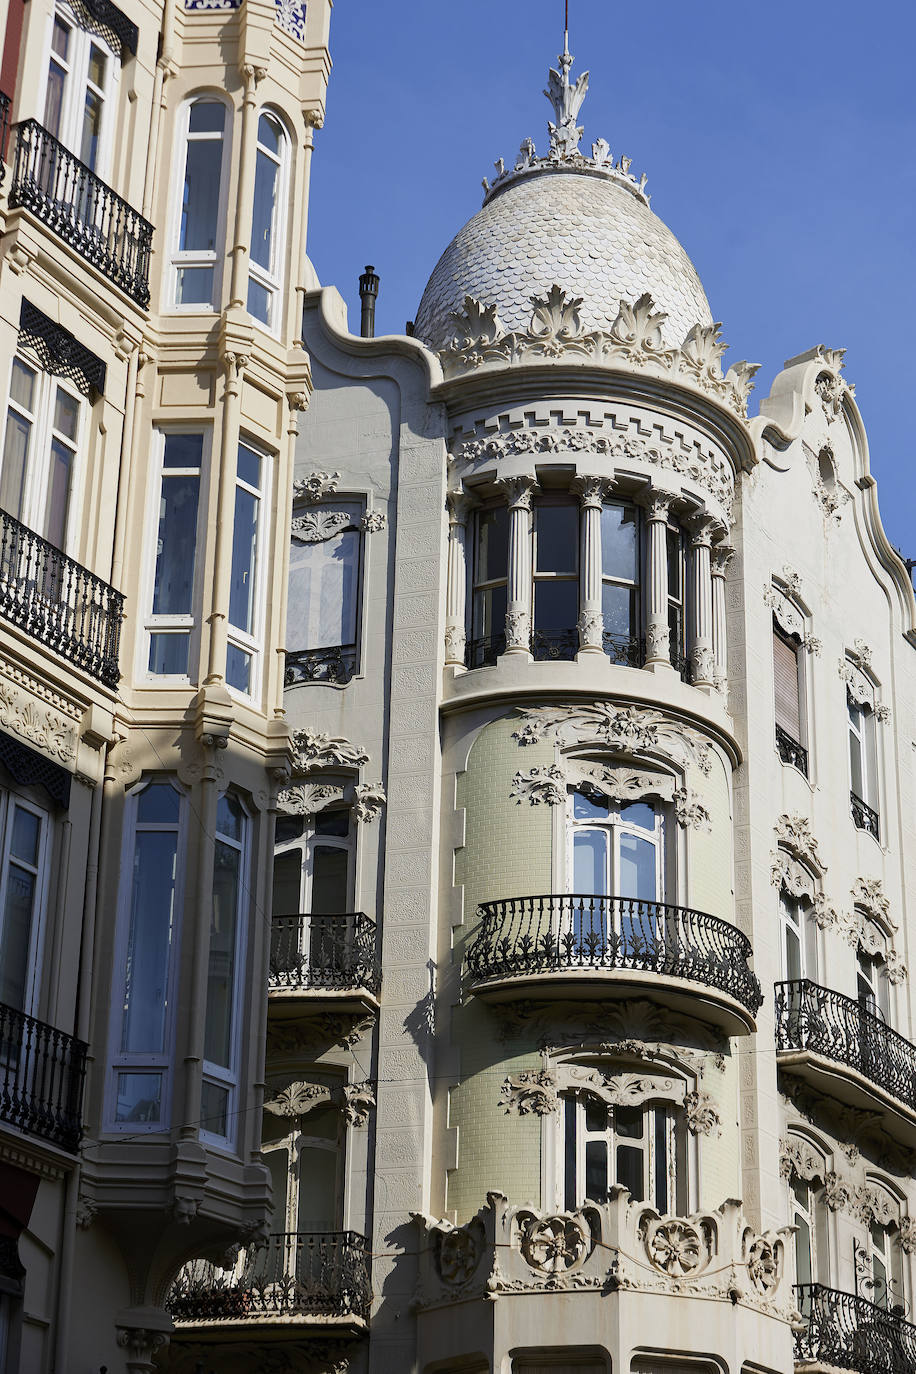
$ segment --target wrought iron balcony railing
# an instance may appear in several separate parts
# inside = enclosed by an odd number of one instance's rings
[[[0,1120],[73,1153],[78,1151],[82,1130],[82,1100],[86,1063],[87,1045],[69,1035],[0,1002]]]
[[[277,1233],[270,1235],[264,1245],[243,1251],[233,1269],[224,1270],[201,1258],[185,1265],[174,1282],[166,1300],[167,1308],[178,1325],[221,1320],[235,1324],[291,1317],[319,1317],[325,1328],[329,1318],[367,1320],[372,1297],[367,1239],[355,1232]]]
[[[629,637],[617,635],[605,630],[602,635],[602,645],[604,653],[614,665],[641,668],[645,662],[646,652],[645,640],[639,637]]]
[[[268,988],[273,991],[338,991],[361,987],[377,996],[381,982],[381,969],[376,950],[376,924],[374,919],[362,913],[331,916],[299,915],[274,917],[272,922]]]
[[[5,165],[9,128],[11,101],[8,95],[0,90],[0,188],[5,178]]]
[[[123,602],[122,594],[10,515],[0,509],[0,615],[107,686],[115,687],[119,680],[118,656]]]
[[[579,649],[579,636],[576,628],[542,628],[533,631],[530,642],[530,650],[535,661],[546,661],[550,660],[571,661],[575,659]]]
[[[9,206],[26,208],[143,308],[149,304],[149,270],[153,228],[146,220],[37,122],[31,118],[17,125]]]
[[[916,1048],[860,1002],[807,980],[776,983],[776,1046],[778,1051],[807,1051],[857,1071],[910,1109],[916,1112]]]
[[[808,776],[808,751],[802,746],[786,731],[777,723],[775,729],[775,735],[777,748],[781,761],[795,767],[806,777]]]
[[[916,1328],[901,1315],[878,1306],[864,1298],[817,1284],[795,1286],[795,1294],[805,1325],[794,1332],[796,1363],[815,1362],[819,1365],[857,1371],[861,1374],[913,1374],[916,1369]]]
[[[506,637],[504,633],[491,635],[468,640],[465,647],[465,663],[468,670],[488,666],[494,666],[499,656],[505,652],[506,646]]]
[[[357,665],[358,652],[355,644],[310,650],[286,652],[285,684],[289,686],[311,681],[324,682],[343,686],[351,681]]]
[[[880,842],[880,826],[878,813],[852,791],[850,797],[851,810],[855,825],[859,829],[864,830]]]
[[[579,970],[635,970],[688,980],[729,994],[754,1015],[762,1001],[759,984],[749,965],[751,946],[746,936],[725,921],[697,911],[666,904],[608,896],[580,895],[543,895],[484,903],[478,909],[483,922],[467,949],[466,966],[471,979],[480,982],[520,975],[560,973]]]

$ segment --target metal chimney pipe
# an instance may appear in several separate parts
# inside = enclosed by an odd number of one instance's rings
[[[376,300],[379,289],[379,278],[372,265],[367,265],[364,272],[359,279],[359,291],[361,303],[361,320],[360,331],[361,337],[370,338],[375,337],[375,316]]]

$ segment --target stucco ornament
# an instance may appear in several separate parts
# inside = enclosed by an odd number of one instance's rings
[[[522,1256],[530,1267],[544,1274],[554,1275],[561,1274],[578,1266],[591,1250],[592,1238],[580,1215],[565,1213],[544,1218],[532,1217],[521,1234],[519,1245]]]
[[[893,984],[898,985],[907,979],[908,972],[901,955],[894,949],[888,949],[885,960],[885,967],[888,979]]]
[[[814,496],[825,518],[839,524],[845,506],[851,499],[850,493],[839,483],[835,456],[829,443],[823,443],[817,451],[803,443],[803,447],[811,479]]]
[[[881,878],[861,878],[856,879],[851,889],[851,895],[856,906],[858,907],[874,920],[894,930],[898,928],[897,923],[892,920],[890,902],[884,892]]]
[[[580,1093],[584,1090],[609,1105],[629,1107],[638,1106],[650,1101],[664,1100],[678,1102],[683,1101],[685,1085],[682,1080],[643,1073],[610,1072],[578,1065],[567,1065],[564,1071],[558,1070],[562,1086]]]
[[[687,787],[680,787],[673,792],[673,798],[677,823],[683,828],[691,828],[698,830],[710,831],[712,827],[711,818],[708,810]]]
[[[653,1264],[665,1273],[677,1277],[689,1276],[698,1271],[708,1260],[710,1252],[709,1238],[701,1233],[700,1228],[685,1219],[668,1218],[648,1221],[645,1243],[646,1250]]]
[[[293,481],[293,495],[295,500],[307,503],[317,503],[336,493],[341,476],[340,472],[317,471]]]
[[[365,783],[356,784],[353,790],[354,796],[353,810],[356,821],[362,824],[372,823],[376,820],[387,800],[385,789],[380,781],[373,784]]]
[[[299,730],[292,735],[293,770],[298,773],[306,773],[312,770],[333,767],[359,768],[369,762],[369,753],[342,737],[335,737],[325,733],[314,733],[307,730]]]
[[[854,1188],[833,1171],[828,1171],[824,1177],[824,1202],[831,1211],[849,1211],[854,1204]]]
[[[758,1235],[752,1240],[748,1253],[747,1264],[748,1274],[758,1291],[765,1295],[774,1291],[779,1284],[781,1273],[781,1243],[775,1241],[768,1236]]]
[[[365,1127],[368,1123],[370,1111],[376,1106],[376,1099],[373,1085],[368,1081],[360,1083],[343,1085],[342,1092],[344,1107],[344,1113],[347,1123],[358,1128]]]
[[[558,58],[559,70],[550,68],[547,88],[544,92],[553,107],[556,122],[548,122],[551,155],[560,161],[568,159],[579,152],[579,142],[584,131],[582,127],[577,127],[576,120],[588,90],[589,72],[585,70],[577,79],[575,85],[570,85],[569,72],[573,59],[566,46]]]
[[[908,1256],[916,1251],[916,1218],[909,1216],[905,1216],[900,1219],[898,1237],[901,1248]]]
[[[852,1214],[866,1225],[870,1225],[874,1222],[881,1226],[888,1226],[895,1222],[899,1222],[899,1205],[881,1190],[870,1184],[864,1184],[854,1192],[852,1199]]]
[[[501,1086],[499,1103],[507,1114],[545,1116],[553,1113],[558,1109],[559,1101],[556,1076],[548,1071],[524,1071],[517,1074],[509,1075]]]
[[[316,1107],[328,1104],[332,1099],[331,1089],[325,1085],[307,1082],[293,1082],[275,1097],[264,1101],[264,1109],[273,1115],[281,1117],[297,1118],[306,1114]]]
[[[566,779],[562,769],[556,764],[535,767],[528,771],[519,771],[514,776],[510,795],[520,804],[526,799],[531,806],[543,803],[555,806],[566,802]]]
[[[842,413],[844,396],[847,392],[853,397],[856,389],[841,375],[845,360],[846,349],[829,349],[822,345],[816,351],[816,360],[824,365],[824,370],[819,373],[814,384],[814,389],[820,400],[828,423],[833,423]]]
[[[290,527],[292,537],[303,543],[316,543],[325,542],[338,534],[352,523],[350,514],[344,511],[316,510],[300,516],[293,516]]]
[[[77,732],[71,722],[57,712],[38,705],[31,697],[4,679],[0,684],[0,724],[61,762],[68,762],[76,756]]]
[[[596,702],[585,705],[573,704],[519,709],[521,724],[512,735],[520,745],[529,745],[551,735],[564,743],[595,743],[612,752],[620,751],[635,754],[657,752],[683,762],[695,763],[706,776],[712,769],[712,750],[692,727],[673,721],[658,711],[633,707],[618,707],[606,702]]]
[[[816,873],[821,874],[826,873],[826,866],[820,855],[817,842],[811,832],[809,821],[805,817],[782,814],[778,819],[774,829],[776,840],[798,858],[811,866]]]
[[[671,776],[651,773],[645,770],[607,767],[599,764],[589,765],[570,760],[567,765],[566,780],[589,795],[597,795],[613,801],[624,803],[635,801],[648,797],[674,798],[674,780]]]
[[[718,1110],[708,1094],[697,1091],[692,1091],[686,1095],[684,1102],[687,1128],[695,1135],[709,1136],[721,1134],[721,1118]]]
[[[800,1180],[811,1181],[824,1177],[824,1163],[822,1157],[802,1139],[792,1136],[781,1138],[779,1144],[779,1171],[782,1177],[788,1179],[794,1173]]]
[[[448,1284],[458,1286],[465,1284],[473,1275],[478,1266],[482,1251],[481,1240],[472,1227],[461,1227],[451,1230],[442,1236],[438,1252],[438,1267],[441,1278]]]
[[[364,513],[360,520],[360,528],[367,533],[375,533],[379,532],[387,527],[388,520],[385,512],[376,510]]]
[[[306,783],[281,790],[277,797],[277,804],[280,810],[291,815],[312,816],[334,801],[343,800],[343,788],[335,786]]]

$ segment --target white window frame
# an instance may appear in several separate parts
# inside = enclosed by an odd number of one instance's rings
[[[275,856],[297,850],[300,855],[300,885],[299,912],[290,914],[311,915],[312,898],[313,854],[316,845],[344,850],[348,853],[348,908],[355,912],[356,825],[355,814],[351,808],[345,805],[326,807],[327,812],[346,812],[349,819],[349,832],[346,837],[320,834],[316,833],[315,819],[324,812],[303,819],[303,833],[289,840],[276,842]],[[297,819],[291,816],[287,819]]]
[[[59,0],[48,15],[45,31],[44,54],[39,106],[40,120],[44,121],[52,52],[52,43],[55,21],[58,17],[70,27],[73,37],[73,47],[65,63],[56,53],[52,58],[67,74],[58,141],[79,160],[81,151],[82,118],[87,87],[102,98],[102,117],[99,144],[94,174],[104,181],[110,173],[114,128],[117,121],[118,94],[121,66],[120,54],[115,52],[104,38],[83,26],[76,14],[68,5]],[[103,89],[88,80],[89,62],[93,44],[106,55],[107,82]]]
[[[863,791],[868,795],[861,795],[853,788],[851,749],[849,762],[850,792],[880,817],[880,808],[878,804],[877,755],[874,712],[868,704],[855,701],[847,691],[847,734],[851,742],[855,737],[859,756],[859,765],[863,783]],[[853,719],[853,712],[858,716],[858,724]]]
[[[590,1200],[585,1197],[586,1145],[589,1140],[605,1141],[609,1186],[616,1182],[616,1147],[631,1144],[644,1156],[644,1179],[647,1183],[645,1205],[655,1205],[656,1123],[661,1118],[666,1139],[667,1161],[666,1177],[668,1194],[665,1211],[669,1215],[684,1215],[689,1212],[691,1202],[689,1149],[684,1114],[674,1103],[656,1099],[636,1105],[643,1118],[643,1135],[641,1143],[615,1133],[613,1121],[614,1107],[595,1097],[608,1112],[609,1126],[603,1131],[589,1132],[586,1128],[587,1093],[575,1094],[562,1095],[562,1110],[559,1115],[559,1128],[555,1197],[558,1207],[567,1208],[571,1202],[566,1195],[567,1132],[567,1114],[572,1106],[575,1112],[575,1172],[576,1196],[572,1206],[578,1208],[604,1199]],[[678,1177],[678,1154],[683,1161],[685,1177]]]
[[[77,512],[80,502],[89,407],[85,398],[68,379],[47,371],[29,349],[19,348],[11,360],[7,377],[7,399],[0,438],[0,473],[2,468],[8,418],[11,411],[27,420],[31,429],[26,460],[22,513],[8,512],[41,537],[45,537],[43,533],[51,465],[52,442],[56,438],[74,453],[62,552],[72,554],[78,525]],[[78,419],[75,440],[56,430],[53,424],[55,395],[58,387],[76,402]],[[17,361],[35,374],[35,409],[31,414],[12,397],[13,370]]]
[[[299,1159],[303,1146],[331,1152],[336,1156],[336,1184],[335,1209],[337,1222],[335,1230],[345,1230],[346,1204],[347,1129],[341,1113],[328,1101],[315,1110],[333,1109],[338,1113],[338,1129],[336,1139],[313,1135],[308,1131],[309,1113],[305,1114],[286,1135],[260,1144],[262,1154],[281,1153],[287,1157],[286,1213],[282,1230],[287,1234],[298,1234],[300,1175]],[[280,1219],[274,1216],[275,1223]]]
[[[163,313],[188,314],[212,313],[219,310],[223,287],[223,263],[228,260],[225,250],[226,243],[234,109],[223,93],[203,89],[186,98],[178,110],[172,190],[172,210],[169,221],[169,270],[163,274],[165,295]],[[189,141],[216,141],[221,140],[222,148],[219,184],[220,192],[214,250],[179,250],[183,196]],[[213,269],[213,288],[210,302],[178,303],[177,299],[180,268],[208,267]],[[191,108],[198,102],[221,104],[225,112],[223,134],[190,134],[189,125]]]
[[[868,1178],[866,1182],[891,1203],[895,1215],[893,1221],[885,1223],[873,1218],[866,1226],[866,1243],[865,1247],[872,1284],[868,1299],[876,1305],[890,1312],[897,1305],[906,1310],[906,1284],[905,1267],[898,1239],[901,1210],[900,1201],[890,1189],[878,1179]],[[884,1271],[885,1275],[883,1295],[878,1293],[879,1282],[877,1275],[878,1264]],[[876,1232],[884,1238],[881,1244],[876,1243]]]
[[[34,904],[31,917],[26,982],[24,990],[22,1011],[27,1015],[36,1016],[40,999],[40,979],[43,960],[44,932],[50,881],[51,813],[4,785],[0,790],[0,943],[4,936],[3,926],[8,878],[14,809],[19,807],[35,816],[40,821],[38,862],[34,869],[36,879]],[[15,862],[32,871],[33,866],[17,858]]]
[[[290,558],[296,548],[326,543],[345,534],[356,534],[356,551],[353,590],[353,626],[354,676],[360,671],[363,655],[363,600],[367,566],[366,536],[361,525],[366,512],[364,497],[343,495],[337,500],[310,507],[293,509],[293,518],[314,514],[320,520],[322,515],[342,511],[350,516],[349,523],[339,527],[327,539],[300,541],[291,535],[290,544]],[[290,644],[290,615],[288,610],[285,649],[289,655],[320,655],[336,648],[346,649],[351,647],[350,642],[328,645]]]
[[[799,895],[791,892],[782,884],[779,891],[780,953],[783,977],[787,981],[793,981],[789,968],[788,953],[789,936],[797,940],[799,952],[800,980],[817,981],[818,955],[815,925],[811,918],[811,901],[807,894]],[[793,910],[797,919],[792,919]]]
[[[806,1226],[809,1239],[811,1266],[811,1283],[830,1286],[831,1278],[830,1266],[831,1250],[828,1219],[823,1194],[823,1179],[828,1172],[826,1163],[822,1163],[821,1178],[803,1179],[793,1169],[787,1180],[787,1204],[790,1223],[794,1225],[796,1215],[801,1215]],[[793,1268],[796,1283],[800,1282],[798,1271],[798,1252],[796,1246],[793,1258]],[[807,1201],[802,1203],[795,1190],[795,1184],[806,1191]],[[812,1148],[806,1140],[805,1147]],[[823,1158],[818,1150],[818,1157]]]
[[[608,819],[577,819],[574,813],[575,797],[580,788],[570,787],[568,791],[566,835],[566,860],[567,890],[572,892],[575,879],[574,866],[574,834],[591,829],[611,832],[609,842],[609,875],[614,882],[619,878],[619,840],[623,833],[645,840],[652,836],[656,851],[656,896],[652,899],[639,899],[664,904],[668,901],[667,892],[672,885],[669,876],[666,837],[667,808],[657,797],[649,796],[626,802],[607,801]],[[646,804],[655,814],[655,827],[653,832],[621,819],[621,812],[630,804]],[[620,894],[609,892],[608,897],[615,897]]]
[[[212,431],[208,426],[154,426],[147,505],[150,515],[143,581],[144,633],[139,638],[136,671],[137,681],[150,685],[188,685],[197,679],[201,637],[200,614],[203,572],[206,561],[206,545],[208,493]],[[200,468],[168,468],[168,473],[174,476],[199,474],[195,567],[191,595],[191,612],[187,614],[154,615],[152,610],[158,549],[158,512],[160,508],[166,438],[170,435],[203,435]],[[149,667],[152,634],[170,633],[189,633],[188,674],[154,674]]]
[[[238,1137],[239,1101],[243,1015],[245,1004],[245,954],[247,947],[248,919],[250,904],[250,876],[253,815],[238,793],[231,793],[243,812],[242,837],[239,842],[216,830],[215,840],[237,850],[240,855],[236,919],[235,972],[232,993],[230,1067],[221,1066],[205,1059],[202,1063],[202,1083],[207,1081],[228,1092],[226,1113],[227,1131],[225,1135],[205,1130],[201,1123],[200,1139],[230,1151]]]
[[[168,1133],[171,1124],[175,1071],[176,1006],[181,964],[181,943],[186,892],[186,861],[188,818],[188,795],[172,774],[150,774],[125,797],[120,886],[118,896],[109,1031],[109,1060],[104,1118],[106,1131],[115,1134],[135,1134]],[[179,799],[179,817],[176,826],[176,858],[173,931],[166,987],[167,1012],[161,1053],[129,1053],[120,1050],[127,985],[127,956],[132,908],[133,864],[136,837],[141,828],[137,821],[139,801],[146,789],[153,784],[164,784],[171,787]],[[117,1121],[117,1086],[119,1073],[141,1073],[145,1071],[161,1075],[161,1115],[157,1122]],[[166,829],[165,822],[144,822],[141,829],[153,831]]]
[[[245,692],[229,684],[227,675],[227,689],[240,700],[255,700],[260,696],[263,673],[263,649],[267,578],[264,573],[269,566],[267,544],[270,537],[269,519],[273,482],[274,455],[241,435],[236,446],[236,475],[233,490],[233,524],[232,553],[234,554],[236,533],[234,515],[236,490],[240,488],[256,497],[260,503],[257,534],[256,554],[252,571],[253,591],[251,599],[252,613],[252,633],[247,632],[229,621],[229,610],[227,605],[227,644],[239,649],[250,657],[249,691]],[[258,490],[242,479],[238,472],[238,447],[243,445],[260,459],[261,484]]]
[[[268,321],[262,321],[252,313],[251,317],[254,325],[276,336],[281,333],[283,322],[284,284],[288,232],[290,167],[292,143],[285,122],[276,110],[268,105],[259,110],[256,133],[255,170],[259,156],[264,156],[277,165],[276,193],[271,228],[271,267],[266,269],[255,261],[249,250],[249,280],[264,288],[268,295]],[[269,116],[278,125],[280,150],[277,155],[260,143],[257,133],[263,116]],[[252,205],[252,232],[254,209]]]

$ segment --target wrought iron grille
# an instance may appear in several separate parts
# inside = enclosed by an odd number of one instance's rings
[[[174,1282],[165,1303],[177,1324],[221,1320],[236,1323],[286,1315],[368,1319],[372,1296],[368,1247],[365,1237],[350,1231],[331,1233],[277,1233],[270,1235],[264,1245],[243,1250],[233,1269],[222,1270],[208,1260],[196,1259],[185,1265]]]
[[[537,661],[553,660],[570,661],[575,659],[578,651],[579,643],[578,631],[574,628],[536,629],[532,634],[530,644],[532,656]]]
[[[763,1002],[759,984],[749,965],[751,946],[746,936],[722,920],[700,912],[671,905],[616,897],[574,894],[531,896],[486,903],[477,908],[482,924],[467,949],[466,966],[471,979],[478,982],[522,974],[541,974],[581,969],[632,969],[681,978],[729,993],[753,1014]]]
[[[499,656],[505,652],[506,646],[506,637],[504,633],[468,640],[465,649],[465,663],[468,670],[488,666],[494,666]]]
[[[118,656],[123,600],[122,594],[11,516],[0,509],[0,612],[5,618],[109,687],[115,687],[119,681]]]
[[[782,762],[795,767],[806,777],[808,776],[808,751],[777,723],[775,727],[775,734],[777,749]]]
[[[0,1119],[23,1131],[53,1143],[72,1153],[77,1153],[82,1131],[81,1113],[87,1049],[84,1043],[57,1029],[0,1002]]]
[[[670,660],[675,670],[685,683],[692,684],[693,680],[693,667],[689,654],[680,646],[672,643],[670,650]]]
[[[880,841],[880,827],[878,813],[853,792],[850,792],[850,802],[852,814],[856,827],[872,835],[876,840]]]
[[[860,1002],[807,980],[776,983],[776,1042],[778,1050],[806,1050],[857,1071],[910,1108],[916,1111],[916,1048]]]
[[[67,331],[24,298],[21,304],[19,338],[19,347],[31,347],[38,356],[45,371],[70,378],[83,394],[93,400],[93,393],[103,396],[106,377],[106,364]]]
[[[9,205],[25,207],[142,307],[148,306],[150,297],[148,281],[153,228],[145,219],[36,121],[31,119],[18,124]]]
[[[347,645],[311,650],[287,652],[285,680],[287,686],[314,681],[343,685],[349,683],[356,669],[358,656],[356,645]]]
[[[124,60],[128,54],[137,54],[138,28],[109,0],[69,0],[70,5],[79,18],[83,27],[106,39],[112,48],[116,50],[120,49]]]
[[[794,1334],[796,1361],[857,1371],[861,1374],[913,1374],[916,1369],[916,1328],[900,1315],[877,1306],[864,1298],[817,1284],[795,1286],[795,1292],[804,1323]]]
[[[0,186],[1,188],[5,177],[5,166],[9,128],[11,102],[9,96],[0,90]]]
[[[604,653],[612,663],[619,666],[642,667],[646,656],[645,640],[638,637],[628,637],[617,635],[605,630],[602,636],[602,645]]]
[[[294,915],[274,917],[272,922],[269,973],[269,988],[273,990],[340,990],[360,987],[377,995],[381,982],[381,969],[376,950],[376,922],[362,912],[335,916]]]

